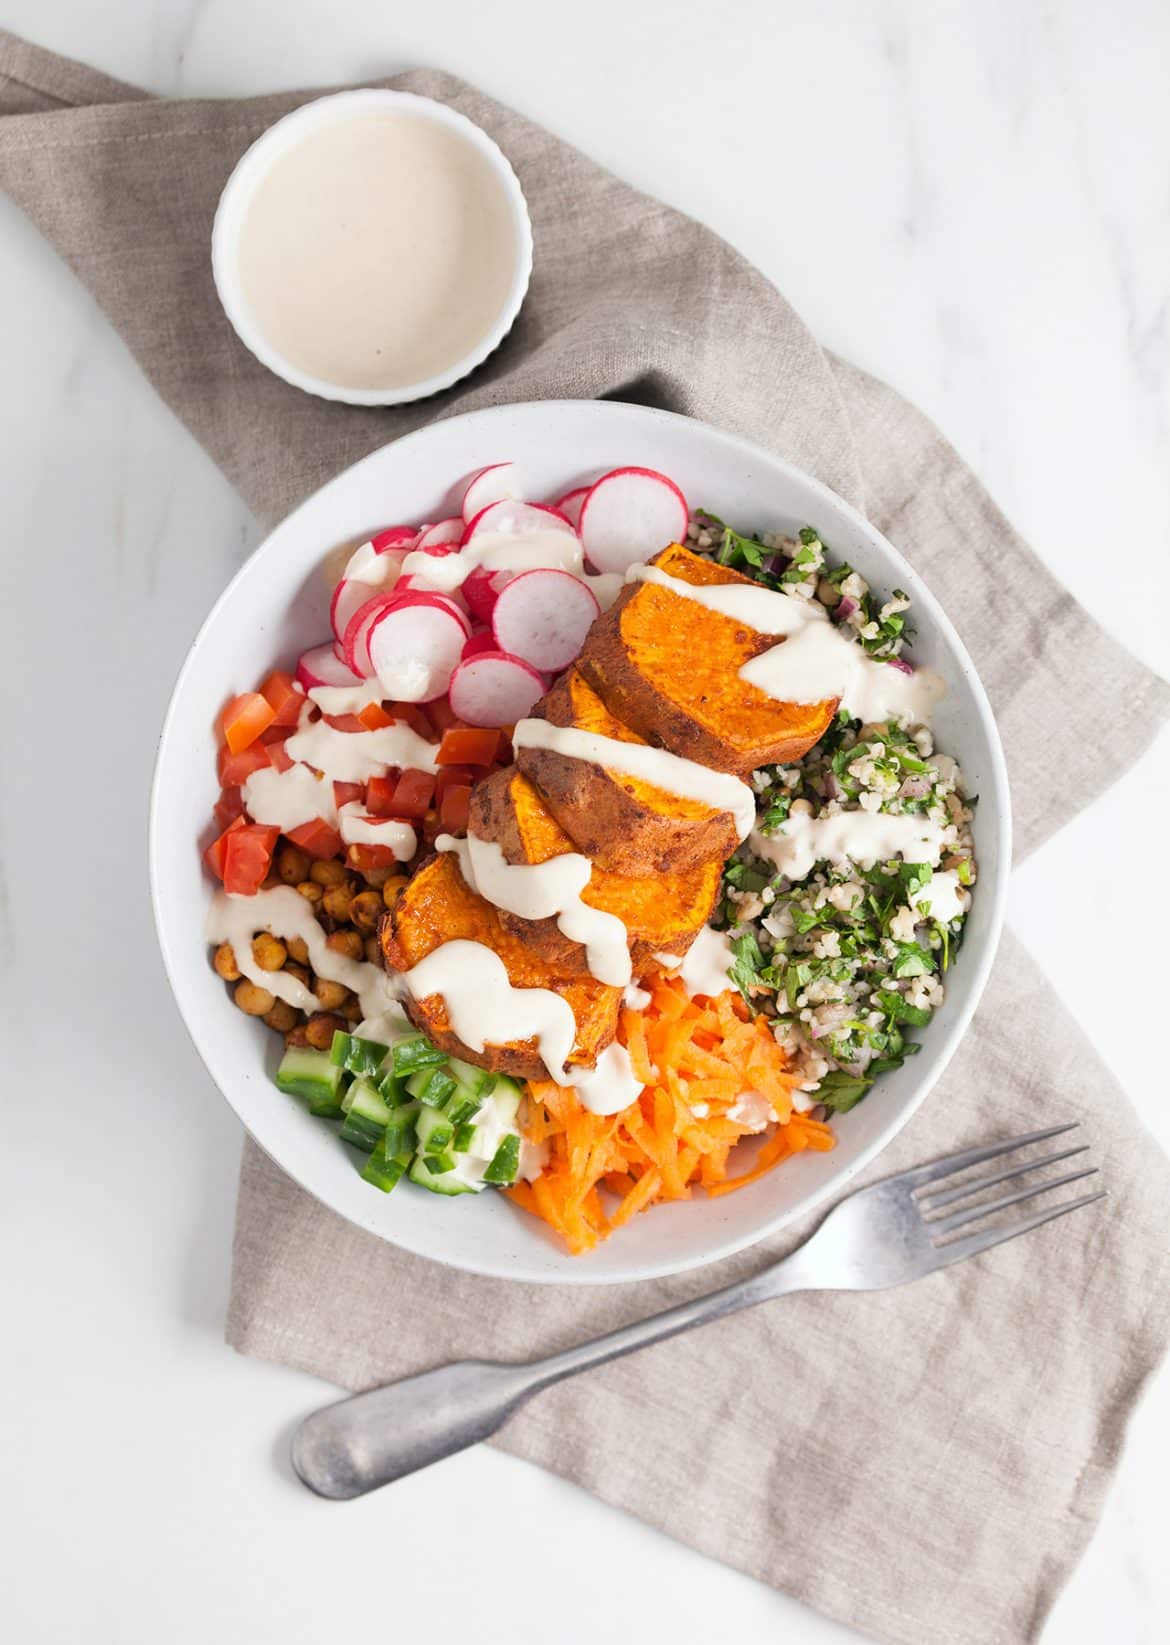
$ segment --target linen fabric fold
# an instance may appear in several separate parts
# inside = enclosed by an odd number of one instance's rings
[[[1108,1211],[1081,1215],[899,1292],[795,1296],[682,1337],[547,1392],[516,1416],[497,1441],[685,1541],[874,1636],[911,1645],[980,1645],[1033,1640],[1095,1522],[1136,1398],[1165,1350],[1170,1322],[1170,1168],[1020,943],[1008,935],[972,1028],[930,1099],[867,1175],[873,1178],[979,1139],[1081,1118],[1107,1175]],[[954,620],[992,697],[1012,773],[1017,851],[1031,851],[1131,765],[1168,713],[1170,690],[1099,628],[1011,529],[973,474],[930,423],[891,389],[823,351],[782,296],[736,252],[699,224],[635,191],[529,121],[451,76],[423,69],[382,82],[446,101],[490,132],[513,163],[530,205],[537,253],[533,281],[520,319],[500,350],[466,382],[420,405],[362,410],[308,398],[263,370],[231,332],[210,282],[209,234],[218,194],[240,154],[271,122],[315,92],[226,101],[158,99],[0,32],[0,182],[93,294],[158,391],[267,523],[368,451],[424,423],[492,403],[605,396],[663,406],[747,436],[812,472],[868,514],[923,574]],[[512,1358],[550,1351],[753,1271],[797,1243],[811,1222],[707,1270],[621,1288],[537,1288],[462,1274],[388,1247],[324,1209],[249,1142],[245,1144],[227,1336],[236,1347],[360,1388],[459,1356]],[[1097,745],[1079,733],[1074,706],[1088,677],[1110,740]],[[805,1559],[808,1525],[832,1526],[832,1560]],[[685,1444],[676,1419],[681,1389],[688,1405]]]

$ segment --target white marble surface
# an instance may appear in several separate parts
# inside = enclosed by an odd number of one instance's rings
[[[6,898],[0,905],[8,1047],[2,1180],[6,1394],[0,1416],[8,1528],[0,1546],[5,1636],[24,1645],[256,1639],[291,1645],[381,1633],[572,1644],[607,1637],[768,1638],[818,1645],[856,1637],[513,1460],[482,1450],[348,1509],[322,1505],[295,1486],[282,1459],[289,1426],[328,1391],[296,1373],[237,1359],[220,1343],[239,1133],[183,1037],[154,951],[143,868],[146,792],[161,706],[187,638],[257,532],[226,484],[158,402],[88,299],[25,222],[0,200],[0,499],[8,693],[0,730]],[[756,0],[655,6],[595,0],[586,13],[526,0],[390,8],[365,0],[0,0],[0,24],[164,93],[219,94],[334,82],[424,62],[461,72],[729,236],[776,281],[826,342],[901,387],[937,418],[1060,577],[1146,660],[1170,673],[1163,604],[1170,522],[1167,295],[1170,290],[1170,14],[1161,0],[947,3]],[[1151,809],[1168,803],[1166,737],[1131,775],[1017,873],[1011,916],[1163,1141],[1170,1143],[1163,1071],[1165,883],[1137,873]],[[1170,1636],[1170,1570],[1164,1556],[1170,1375],[1164,1372],[1140,1412],[1104,1521],[1044,1634],[1044,1645],[1153,1644]],[[811,1527],[811,1558],[833,1555]]]

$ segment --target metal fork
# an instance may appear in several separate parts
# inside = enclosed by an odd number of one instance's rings
[[[958,1231],[1026,1201],[1097,1173],[1089,1166],[1040,1180],[956,1210],[948,1209],[989,1189],[1086,1153],[1086,1145],[1018,1161],[992,1173],[950,1184],[961,1172],[1076,1129],[1075,1122],[954,1153],[861,1189],[839,1203],[801,1247],[756,1275],[561,1352],[525,1364],[461,1361],[337,1402],[305,1418],[292,1439],[292,1463],[302,1481],[320,1495],[336,1499],[354,1498],[490,1437],[528,1399],[551,1384],[728,1314],[792,1292],[807,1290],[876,1290],[900,1285],[982,1252],[1104,1197],[1103,1189],[959,1236]]]

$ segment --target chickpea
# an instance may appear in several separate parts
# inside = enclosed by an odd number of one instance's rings
[[[305,1048],[309,1044],[304,1023],[300,1022],[285,1034],[285,1043],[287,1048]]]
[[[270,992],[245,979],[237,984],[233,994],[235,1004],[248,1015],[262,1017],[272,1010],[277,998]]]
[[[395,875],[395,869],[388,866],[362,870],[362,877],[368,887],[379,890]]]
[[[300,937],[285,938],[285,942],[290,958],[303,967],[309,963],[309,953],[308,946],[304,939]]]
[[[349,918],[359,930],[367,933],[375,931],[384,910],[383,897],[373,890],[366,890],[353,897],[349,910]]]
[[[326,946],[332,950],[355,960],[361,960],[364,955],[363,939],[357,931],[351,929],[333,932],[326,940]]]
[[[312,982],[311,973],[307,967],[290,961],[284,968],[286,975],[290,975],[300,982],[307,988],[312,988]]]
[[[383,902],[387,908],[393,909],[398,899],[406,888],[409,882],[405,875],[397,875],[386,881],[382,889]]]
[[[365,956],[368,963],[375,965],[382,965],[382,950],[378,937],[374,935],[368,935],[365,939]]]
[[[217,974],[225,981],[232,982],[239,980],[241,974],[236,963],[234,951],[229,943],[223,943],[216,949],[213,959],[213,966]]]
[[[330,859],[314,861],[309,870],[309,879],[322,887],[332,887],[344,883],[347,877],[344,865],[338,861]]]
[[[276,870],[280,880],[285,884],[297,886],[309,876],[311,861],[307,853],[290,842],[282,840],[278,847],[275,858]]]
[[[268,933],[261,933],[253,940],[252,953],[257,965],[264,971],[277,971],[283,966],[287,957],[287,951],[283,943]]]
[[[363,1014],[360,1002],[356,997],[351,995],[350,999],[346,1002],[342,1009],[342,1014],[351,1027],[362,1020]]]
[[[350,910],[353,894],[347,882],[327,888],[323,898],[323,911],[331,918],[339,922],[347,922],[350,917]]]
[[[324,894],[321,886],[312,880],[306,880],[295,886],[298,893],[316,909],[320,906]]]
[[[341,983],[326,978],[317,978],[314,991],[321,1007],[326,1010],[340,1010],[351,996],[349,990]]]
[[[334,1032],[345,1031],[346,1023],[342,1017],[331,1013],[319,1012],[314,1014],[308,1019],[304,1030],[308,1045],[316,1049],[323,1050],[330,1049]]]
[[[271,1010],[263,1018],[264,1022],[272,1029],[283,1034],[287,1034],[296,1025],[298,1018],[296,1010],[289,1004],[283,1000],[277,999]]]

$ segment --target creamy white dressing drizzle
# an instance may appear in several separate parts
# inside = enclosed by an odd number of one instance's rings
[[[945,924],[965,914],[969,909],[971,900],[970,893],[961,884],[957,870],[945,870],[932,873],[931,880],[910,895],[910,902],[930,918]]]
[[[439,994],[444,1000],[452,1032],[471,1049],[482,1054],[489,1044],[498,1045],[534,1039],[550,1076],[560,1084],[572,1083],[565,1066],[576,1039],[576,1025],[572,1009],[564,998],[548,989],[513,987],[501,957],[484,945],[463,938],[443,943],[400,978],[413,1000]]]
[[[270,766],[251,773],[243,784],[242,797],[249,815],[256,823],[277,827],[286,834],[305,823],[320,819],[335,827],[338,816],[332,782],[319,776],[305,764],[298,763],[281,772]]]
[[[582,1106],[595,1115],[606,1116],[620,1112],[637,1099],[644,1087],[633,1071],[631,1060],[627,1048],[615,1039],[598,1057],[594,1069],[585,1071],[574,1070],[572,1079],[568,1082],[573,1088]]]
[[[319,686],[310,688],[307,694],[310,700],[326,714],[339,717],[346,714],[358,714],[364,709],[385,699],[386,693],[379,679],[364,680],[353,686]],[[378,558],[391,559],[395,557],[388,554]]]
[[[948,827],[923,816],[856,810],[819,817],[802,814],[790,815],[771,835],[753,830],[749,842],[751,850],[793,880],[803,879],[818,862],[851,863],[863,868],[900,856],[907,862],[938,864],[946,841]]]
[[[721,810],[731,811],[741,841],[750,832],[755,815],[755,800],[751,787],[736,778],[645,743],[629,743],[572,727],[559,727],[546,720],[529,718],[518,722],[512,735],[513,746],[546,749],[595,764],[644,781],[664,791]]]
[[[343,805],[337,814],[341,839],[347,844],[372,844],[389,847],[399,862],[410,861],[417,849],[417,835],[410,825],[397,820],[370,817],[360,803],[355,801]]]
[[[465,883],[494,906],[527,920],[555,919],[563,935],[585,947],[588,970],[599,982],[623,988],[632,975],[626,927],[618,917],[586,905],[580,897],[592,877],[592,862],[578,853],[564,853],[539,864],[509,864],[498,844],[470,835],[463,840],[444,833],[435,840],[437,850],[456,853]]]
[[[419,584],[435,591],[454,595],[475,569],[515,574],[534,569],[556,569],[570,573],[589,588],[603,611],[609,609],[623,590],[624,580],[619,574],[586,572],[580,540],[567,532],[533,530],[518,534],[503,532],[479,532],[456,553],[440,556],[430,555],[420,550],[411,551],[403,560],[402,573],[416,579]]]
[[[311,968],[320,977],[343,984],[358,996],[364,1018],[374,1018],[385,1012],[395,995],[389,977],[378,967],[328,948],[325,933],[307,900],[291,887],[281,886],[242,896],[220,891],[213,896],[207,919],[206,936],[209,943],[231,943],[238,969],[246,978],[297,1009],[311,1012],[322,1009],[315,995],[295,977],[283,971],[265,971],[256,965],[252,952],[253,938],[262,931],[282,939],[300,938],[307,946]]]
[[[651,565],[635,565],[627,573],[627,580],[650,582],[688,600],[729,617],[760,633],[784,635],[784,642],[745,662],[738,677],[777,701],[810,704],[837,698],[850,715],[868,722],[893,718],[910,725],[929,725],[934,704],[946,692],[945,682],[934,670],[920,669],[908,674],[884,660],[869,657],[859,644],[830,623],[826,610],[817,600],[805,600],[750,584],[695,585],[676,578]]]
[[[387,768],[414,769],[433,774],[437,769],[435,758],[436,746],[422,738],[403,722],[375,730],[356,732],[339,731],[320,720],[300,728],[286,741],[285,748],[289,757],[314,767],[332,781],[364,782],[371,777],[385,775]]]
[[[656,953],[654,959],[682,981],[688,995],[718,996],[729,988],[728,970],[734,959],[728,934],[709,926],[703,926],[681,962],[678,955],[667,953]]]

